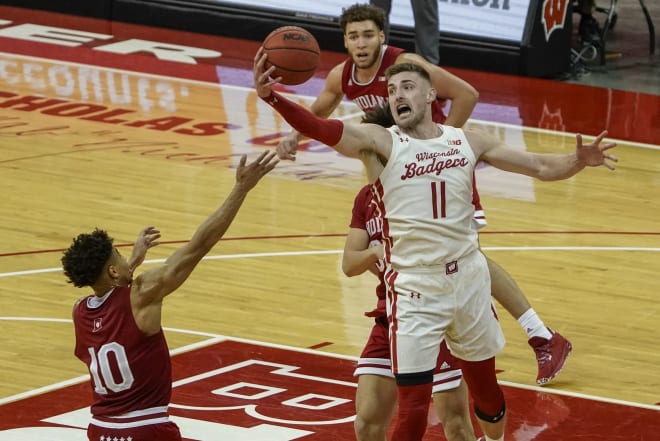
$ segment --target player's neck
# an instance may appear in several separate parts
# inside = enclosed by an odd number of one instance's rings
[[[372,81],[377,73],[379,66],[378,64],[374,64],[374,65],[368,68],[358,68],[356,65],[355,72],[356,80],[360,83],[368,83]]]
[[[442,128],[433,121],[425,121],[422,123],[418,124],[413,127],[401,128],[401,131],[412,138],[417,139],[428,139],[437,138],[442,136],[443,132]]]

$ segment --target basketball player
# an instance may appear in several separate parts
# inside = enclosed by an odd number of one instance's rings
[[[264,152],[253,162],[246,165],[246,156],[242,156],[236,171],[236,183],[225,201],[197,230],[189,242],[177,250],[160,266],[143,272],[133,280],[133,270],[144,258],[147,249],[155,245],[160,232],[150,227],[144,230],[138,240],[142,246],[128,262],[113,245],[113,241],[105,231],[97,229],[91,233],[78,235],[62,258],[64,274],[75,287],[91,287],[94,293],[77,301],[73,309],[73,318],[76,338],[75,355],[87,365],[91,376],[94,401],[91,407],[92,418],[87,431],[89,440],[176,441],[181,440],[180,429],[167,417],[172,388],[171,365],[167,344],[161,326],[161,312],[164,298],[175,290],[187,279],[198,263],[220,239],[229,227],[248,193],[279,161],[274,152]]]
[[[426,428],[427,412],[431,396],[434,369],[441,341],[445,339],[452,354],[461,360],[461,369],[473,399],[475,413],[487,441],[503,439],[505,428],[505,402],[495,374],[495,356],[504,346],[504,336],[492,309],[488,265],[478,246],[477,233],[471,225],[474,209],[472,202],[473,169],[479,160],[498,168],[548,181],[566,179],[578,173],[588,166],[604,166],[611,169],[616,158],[606,153],[615,143],[600,144],[607,132],[602,132],[592,143],[583,144],[581,135],[576,136],[576,151],[571,154],[537,154],[513,149],[480,132],[437,124],[432,119],[432,104],[437,97],[429,73],[416,63],[395,64],[387,69],[388,100],[396,125],[388,129],[372,124],[346,124],[339,120],[321,118],[273,91],[272,86],[280,81],[269,77],[275,68],[264,69],[267,56],[260,47],[254,59],[254,83],[258,95],[284,117],[294,129],[331,147],[344,156],[360,159],[373,153],[386,165],[375,183],[375,196],[384,221],[384,258],[392,368],[397,383],[398,403],[398,420],[392,437],[398,441],[421,440]]]
[[[451,106],[446,120],[442,110],[444,99],[437,99],[432,103],[433,121],[457,127],[464,125],[477,102],[478,93],[472,86],[441,68],[427,62],[418,55],[407,53],[399,48],[384,45],[383,27],[385,20],[384,12],[376,6],[356,4],[346,9],[339,19],[344,31],[344,43],[350,57],[332,69],[327,78],[323,90],[309,109],[318,116],[329,117],[345,96],[352,100],[364,111],[370,111],[387,101],[387,85],[385,79],[385,71],[390,65],[406,62],[417,63],[429,72],[438,97],[451,98]],[[518,322],[528,336],[528,342],[535,352],[538,368],[536,383],[542,385],[548,383],[561,371],[572,348],[571,343],[561,335],[549,329],[540,318],[514,280],[503,268],[486,256],[491,276],[492,294],[498,301]],[[294,130],[278,147],[279,158],[294,160],[300,134]],[[479,228],[485,227],[486,222],[475,184],[475,220]]]
[[[385,437],[396,407],[396,385],[391,368],[391,357],[386,306],[386,291],[384,278],[382,220],[373,197],[372,184],[363,187],[354,200],[350,228],[345,241],[342,264],[343,271],[350,277],[358,275],[368,270],[378,277],[376,309],[364,314],[375,319],[368,339],[357,363],[354,375],[358,377],[358,385],[356,393],[356,418],[354,422],[357,441],[382,441]],[[467,389],[460,368],[460,361],[453,357],[443,340],[440,348],[434,372],[432,393],[434,406],[448,441],[474,441],[474,431],[470,417]],[[361,123],[374,123],[388,128],[395,124],[387,104],[366,112]],[[364,155],[363,159],[368,180],[373,183],[385,167],[375,155]]]
[[[379,276],[376,291],[378,299],[376,309],[364,314],[375,319],[370,335],[359,359],[354,374],[359,379],[356,395],[356,418],[354,424],[357,441],[380,441],[384,440],[396,408],[396,385],[391,367],[391,358],[386,307],[386,291],[384,279],[382,221],[373,196],[372,185],[368,184],[361,189],[354,201],[349,231],[345,243],[342,264],[343,271],[350,277],[361,274],[368,270]],[[474,441],[475,437],[470,417],[467,388],[462,379],[459,360],[452,356],[443,340],[440,348],[433,376],[433,400],[436,412],[442,424],[446,439],[450,441]],[[373,160],[377,169],[382,169],[382,165],[374,156]]]

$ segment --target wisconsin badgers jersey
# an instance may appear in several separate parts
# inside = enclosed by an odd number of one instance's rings
[[[345,96],[356,104],[363,111],[368,111],[387,102],[388,95],[387,84],[386,71],[390,66],[395,64],[398,56],[405,52],[404,49],[391,46],[383,45],[382,47],[380,60],[377,61],[378,65],[378,69],[373,78],[366,82],[359,82],[357,78],[355,65],[350,57],[345,61],[342,73],[342,90]],[[439,98],[432,104],[433,119],[435,122],[444,123],[446,117],[442,109],[447,100]]]
[[[91,376],[94,400],[91,410],[94,417],[121,415],[131,412],[142,411],[153,421],[157,415],[166,421],[167,408],[171,395],[171,365],[168,348],[162,330],[155,335],[147,336],[138,327],[132,313],[130,297],[131,286],[115,288],[102,297],[88,296],[78,303],[74,309],[73,318],[76,338],[75,355],[87,365]]]
[[[383,230],[386,259],[395,270],[430,265],[444,265],[478,249],[477,232],[471,225],[475,208],[473,204],[473,175],[476,158],[462,130],[447,126],[439,126],[444,131],[440,137],[426,140],[412,138],[400,131],[396,125],[389,129],[393,139],[392,152],[387,164],[374,185],[376,198],[383,217]]]

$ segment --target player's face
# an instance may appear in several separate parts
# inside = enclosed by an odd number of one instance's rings
[[[347,23],[344,36],[344,44],[352,60],[358,69],[367,69],[375,65],[379,59],[382,46],[384,42],[384,34],[372,20]]]
[[[430,86],[420,75],[414,72],[402,72],[392,76],[389,80],[388,85],[388,98],[391,111],[397,125],[403,129],[408,128],[413,128],[419,124],[424,118],[429,109],[428,105],[432,100],[432,94]]]
[[[130,284],[132,281],[132,275],[127,261],[116,248],[114,248],[110,263],[116,283],[120,286],[124,286]]]

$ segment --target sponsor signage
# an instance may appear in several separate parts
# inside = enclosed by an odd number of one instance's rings
[[[521,42],[522,40],[530,4],[530,0],[438,0],[439,4],[440,26],[440,32],[447,33],[515,42]],[[223,0],[219,2],[233,4],[249,7],[277,9],[291,12],[298,16],[330,20],[340,15],[343,9],[355,3],[355,0],[328,0],[321,2],[310,2],[306,0],[290,0],[286,2],[279,0]],[[390,17],[391,24],[411,28],[415,26],[410,1],[393,1]]]

